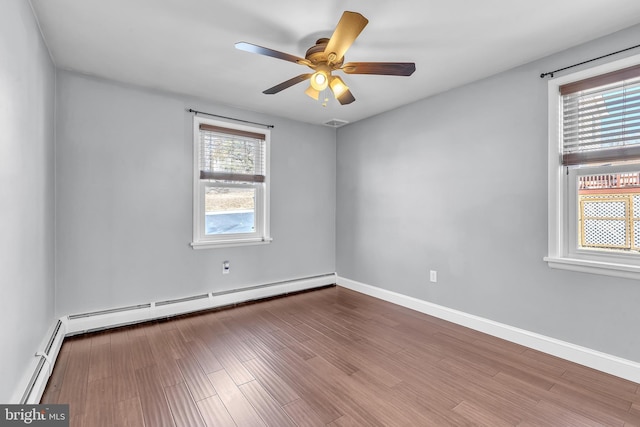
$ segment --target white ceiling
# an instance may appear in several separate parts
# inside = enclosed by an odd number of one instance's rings
[[[302,0],[31,0],[45,39],[57,67],[128,83],[207,98],[229,105],[317,124],[336,118],[353,122],[545,56],[633,25],[640,21],[640,0],[626,0]],[[234,42],[245,41],[302,57],[319,37],[330,37],[344,9],[359,12],[369,19],[369,23],[345,56],[345,62],[368,61],[416,62],[417,71],[410,77],[359,75],[342,75],[357,100],[353,104],[342,106],[333,99],[326,108],[303,94],[308,83],[301,83],[275,95],[263,95],[262,91],[310,69],[300,65],[234,49]]]

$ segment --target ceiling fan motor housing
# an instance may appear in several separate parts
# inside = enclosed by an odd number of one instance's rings
[[[334,53],[327,54],[325,51],[329,40],[328,38],[321,38],[317,40],[315,45],[311,47],[306,51],[305,58],[315,65],[326,63],[330,63],[332,69],[336,69],[341,67],[344,61],[344,57],[340,58],[336,58]],[[339,61],[335,63],[336,59],[339,59]],[[333,58],[330,57],[333,55]]]

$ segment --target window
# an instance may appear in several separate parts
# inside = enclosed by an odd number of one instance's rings
[[[207,119],[196,116],[194,120],[194,157],[193,238],[192,247],[196,249],[212,247],[267,243],[271,240],[269,233],[269,151],[270,131]]]
[[[640,55],[549,81],[549,254],[545,259],[551,267],[640,279]]]

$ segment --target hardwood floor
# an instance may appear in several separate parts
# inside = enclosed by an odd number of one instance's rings
[[[339,287],[333,287],[252,304],[66,339],[41,403],[70,403],[71,426],[332,426],[439,426],[443,425],[532,426],[640,426],[640,385]]]

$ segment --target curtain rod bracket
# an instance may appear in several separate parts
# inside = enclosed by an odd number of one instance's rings
[[[201,114],[225,119],[232,120],[239,122],[247,123],[257,125],[263,126],[267,128],[274,128],[274,125],[266,124],[255,122],[239,119],[225,116],[209,113],[196,110],[190,108],[185,111],[187,111],[196,114]]]

